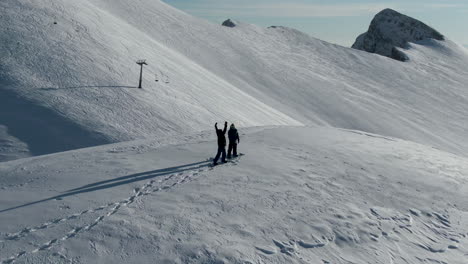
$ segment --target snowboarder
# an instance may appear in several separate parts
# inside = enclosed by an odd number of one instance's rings
[[[237,144],[240,143],[240,138],[237,129],[236,129],[234,124],[231,124],[230,128],[228,132],[229,144],[227,158],[230,159],[231,157],[231,153],[233,153],[233,157],[237,157]]]
[[[218,148],[216,156],[214,160],[213,165],[217,165],[218,164],[217,162],[221,155],[223,156],[221,158],[223,163],[226,163],[226,140],[225,136],[227,129],[227,122],[225,122],[223,130],[219,129],[218,130],[217,123],[215,123],[215,128],[217,136],[218,146]]]

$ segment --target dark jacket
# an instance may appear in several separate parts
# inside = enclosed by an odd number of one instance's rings
[[[231,144],[236,144],[239,140],[240,142],[240,140],[237,129],[235,128],[230,128],[228,132],[228,137]]]
[[[223,130],[217,128],[217,126],[215,123],[216,134],[217,132],[218,143],[218,147],[221,148],[225,147],[226,145],[226,140],[225,136],[227,129],[227,124],[226,122]]]

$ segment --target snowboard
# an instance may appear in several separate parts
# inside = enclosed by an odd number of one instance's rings
[[[239,153],[237,157],[233,157],[229,159],[227,158],[226,157],[226,162],[224,163],[220,161],[219,161],[217,165],[213,165],[215,164],[213,162],[214,158],[210,158],[211,162],[209,165],[211,168],[220,166],[231,163],[236,163],[238,159],[246,154],[242,153]]]

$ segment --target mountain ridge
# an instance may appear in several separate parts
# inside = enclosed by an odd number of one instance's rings
[[[3,11],[1,37],[7,41],[0,44],[0,66],[2,70],[0,90],[14,93],[16,98],[46,109],[57,115],[102,138],[103,142],[110,143],[152,137],[163,137],[208,129],[216,122],[227,120],[242,126],[285,125],[309,125],[332,126],[360,130],[412,140],[459,153],[465,153],[468,145],[463,143],[468,129],[460,120],[467,104],[461,84],[466,82],[466,53],[449,40],[429,46],[415,45],[406,53],[419,59],[405,65],[382,57],[328,43],[287,27],[265,28],[242,23],[231,29],[192,17],[159,1],[144,0],[136,3],[120,0],[82,1],[78,3],[58,1],[51,5],[46,1],[21,0],[21,6],[14,2],[1,2],[0,7]],[[40,127],[25,124],[22,134],[39,128],[45,131],[26,142],[13,143],[12,154],[18,145],[18,157],[25,157],[38,151],[24,151],[25,145],[54,140],[46,136],[61,127],[44,125]],[[143,90],[136,89],[139,67],[134,63],[138,59],[147,59],[149,65],[143,69]],[[14,130],[9,129],[4,120],[0,120],[9,138],[20,138]],[[65,150],[71,149],[67,144],[57,143],[54,149]],[[35,119],[46,120],[50,118],[33,115]],[[166,81],[155,82],[162,75]],[[74,146],[80,147],[80,142],[74,142]],[[447,87],[439,93],[440,86]],[[23,12],[29,16],[17,16]],[[440,62],[434,63],[434,57]]]

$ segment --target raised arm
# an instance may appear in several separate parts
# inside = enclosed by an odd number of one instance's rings
[[[215,123],[215,131],[217,131],[218,130],[217,125],[217,123]]]
[[[227,121],[225,121],[223,132],[225,134],[227,130]]]

